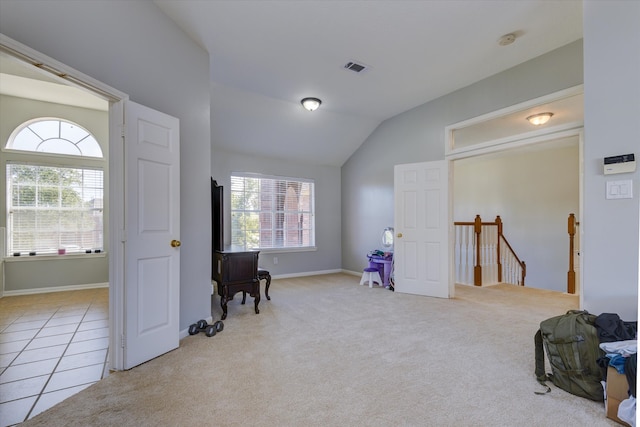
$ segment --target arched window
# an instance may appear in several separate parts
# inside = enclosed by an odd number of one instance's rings
[[[25,123],[17,128],[10,137],[6,149],[58,154],[103,158],[101,147],[92,134],[78,124],[60,119],[48,118],[46,119],[36,119]]]
[[[63,255],[74,253],[101,252],[103,247],[103,168],[104,162],[101,148],[94,136],[80,125],[66,120],[54,118],[41,118],[26,122],[16,128],[5,145],[7,206],[7,256]],[[25,151],[30,153],[26,162]]]

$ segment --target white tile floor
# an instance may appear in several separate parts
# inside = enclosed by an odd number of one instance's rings
[[[0,427],[16,425],[32,417],[96,382],[108,375],[107,363],[108,343],[108,288],[94,289],[0,298]]]

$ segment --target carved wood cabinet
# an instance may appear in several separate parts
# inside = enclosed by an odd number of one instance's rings
[[[221,298],[221,304],[223,311],[222,319],[225,319],[227,315],[227,302],[232,299],[235,294],[239,292],[245,292],[254,298],[255,313],[259,313],[258,305],[260,300],[259,282],[257,278],[258,260],[258,252],[233,252],[215,251],[214,256],[215,270],[213,279],[218,285],[218,294]]]
[[[221,306],[223,311],[222,320],[227,318],[227,303],[239,292],[243,292],[243,304],[244,302],[244,294],[247,293],[254,298],[255,314],[259,313],[258,305],[260,301],[260,285],[258,277],[258,251],[223,251],[223,187],[218,185],[214,179],[211,180],[212,200],[212,278],[217,284],[217,293],[221,299]]]

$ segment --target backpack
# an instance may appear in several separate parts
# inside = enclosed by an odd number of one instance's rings
[[[538,394],[544,394],[552,391],[544,381],[550,380],[556,386],[572,394],[596,401],[604,401],[604,391],[601,382],[605,377],[606,373],[596,361],[605,354],[599,347],[598,333],[594,325],[596,316],[590,314],[586,311],[570,310],[565,315],[557,316],[540,322],[540,328],[535,335],[535,374],[538,382],[547,388],[546,392],[534,392]],[[545,373],[543,345],[552,369],[552,374]]]

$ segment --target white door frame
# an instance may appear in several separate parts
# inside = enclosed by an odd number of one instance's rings
[[[570,96],[583,93],[583,84],[574,87],[531,100],[445,127],[445,159],[452,161],[487,154],[568,137],[578,137],[579,151],[579,211],[576,215],[579,221],[581,221],[583,209],[584,173],[584,125],[583,121],[561,126],[546,128],[524,134],[518,134],[455,150],[453,138],[455,129],[461,128],[476,124],[538,105],[550,102]],[[452,209],[451,214],[453,218],[454,195],[452,182],[449,186],[449,196]],[[582,255],[583,248],[580,248],[579,267],[580,272],[584,271],[583,266],[584,257]],[[581,285],[579,296],[579,305],[583,308],[584,294],[583,289]],[[584,227],[582,222],[578,229],[581,243],[583,240]],[[454,253],[450,250],[450,264],[454,263]],[[453,182],[454,176],[454,169],[451,173]],[[450,240],[455,236],[450,235]]]
[[[48,72],[62,83],[88,91],[109,102],[109,201],[110,205],[109,214],[109,321],[109,369],[122,370],[124,365],[122,346],[122,333],[124,329],[124,199],[124,103],[130,99],[128,95],[45,55],[0,33],[0,47],[7,53],[28,64]]]

